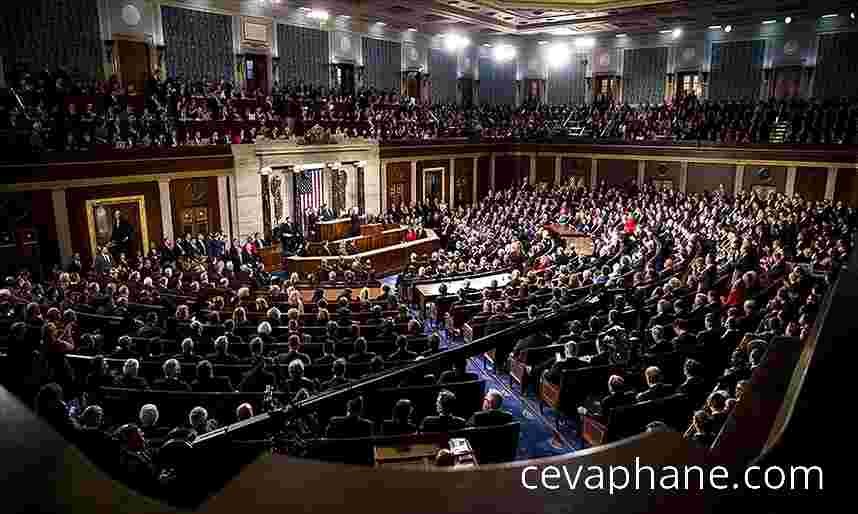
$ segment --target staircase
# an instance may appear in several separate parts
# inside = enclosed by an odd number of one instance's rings
[[[784,121],[781,121],[776,123],[770,132],[769,137],[769,143],[776,144],[784,143],[786,140],[786,136],[790,126],[788,122]]]

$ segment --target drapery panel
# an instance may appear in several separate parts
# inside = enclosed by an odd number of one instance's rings
[[[456,56],[442,50],[430,49],[430,56],[429,71],[431,83],[431,101],[434,103],[455,103],[457,98],[457,61]]]
[[[479,58],[479,103],[486,105],[511,105],[515,103],[515,76],[516,64],[514,59],[506,62],[499,62],[489,58]]]
[[[7,0],[0,3],[0,50],[5,68],[4,73],[13,70],[18,63],[25,69],[35,73],[47,68],[52,71],[62,67],[74,77],[96,79],[100,67],[102,52],[96,0],[38,0],[18,1]]]
[[[585,80],[584,75],[585,67],[582,63],[580,58],[573,58],[570,62],[561,68],[549,70],[547,85],[547,99],[549,104],[553,105],[570,104],[575,105],[584,103],[586,94],[585,91]]]
[[[192,80],[234,80],[234,66],[232,18],[229,16],[167,6],[162,6],[162,20],[166,49],[165,59],[168,77],[181,77]]]
[[[663,104],[665,93],[665,76],[667,69],[668,48],[664,47],[628,49],[623,52],[623,99],[626,104]]]
[[[858,79],[858,59],[854,54],[858,48],[858,33],[848,33],[826,34],[819,37],[816,74],[813,86],[813,96],[820,99],[829,99],[843,96],[854,97],[858,88],[855,83]]]
[[[279,81],[281,85],[300,83],[316,86],[328,86],[330,81],[329,64],[329,40],[328,33],[322,30],[282,24],[278,24],[277,31],[278,46],[280,58],[279,63]]]
[[[364,64],[364,86],[387,91],[399,92],[401,87],[400,83],[402,66],[401,43],[367,38],[363,38],[362,45]]]
[[[709,84],[709,98],[713,100],[758,100],[762,79],[762,70],[765,52],[765,40],[760,40],[713,43],[711,59],[711,78]]]

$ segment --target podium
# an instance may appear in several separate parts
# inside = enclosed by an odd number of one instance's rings
[[[322,241],[333,241],[346,238],[350,235],[351,227],[352,227],[350,218],[341,218],[332,220],[319,222],[320,237]]]

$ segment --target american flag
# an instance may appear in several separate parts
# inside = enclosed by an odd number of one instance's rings
[[[304,170],[295,177],[295,203],[297,210],[295,214],[295,220],[302,226],[305,231],[310,228],[306,225],[307,214],[307,210],[311,208],[318,210],[322,203],[322,169],[316,169],[314,170]]]

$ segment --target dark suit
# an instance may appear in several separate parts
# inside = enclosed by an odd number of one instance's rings
[[[350,363],[368,363],[377,355],[372,352],[368,352],[364,353],[355,353],[347,357],[347,361]]]
[[[566,358],[565,360],[554,363],[546,375],[547,380],[551,383],[556,385],[560,384],[561,377],[564,371],[576,369],[587,366],[589,364],[577,358]]]
[[[275,386],[277,382],[275,375],[271,372],[260,368],[255,371],[248,373],[242,380],[239,386],[239,390],[243,392],[264,392],[267,385]]]
[[[191,387],[194,392],[233,392],[234,389],[230,380],[229,377],[223,376],[216,376],[209,379],[195,380],[191,383]]]
[[[113,226],[113,230],[111,234],[111,241],[114,245],[112,249],[114,254],[118,256],[120,252],[128,255],[129,244],[134,234],[134,227],[128,222],[124,220],[121,220],[117,223],[114,219]]]
[[[590,358],[589,365],[594,366],[607,365],[611,363],[611,353],[603,351],[601,353],[594,355]]]
[[[382,435],[402,435],[413,434],[417,432],[417,426],[412,423],[402,423],[392,420],[385,420],[382,425]]]
[[[331,438],[347,438],[368,437],[373,434],[373,423],[369,420],[355,415],[350,416],[331,417],[326,432],[326,437]]]
[[[646,351],[646,353],[665,353],[670,352],[674,350],[674,346],[670,342],[666,340],[661,341],[649,346]]]
[[[698,342],[697,338],[693,335],[687,332],[677,336],[672,340],[673,349],[678,351],[694,349],[697,346]]]
[[[460,429],[465,427],[466,423],[465,419],[457,416],[447,415],[442,416],[428,416],[424,418],[420,426],[420,431],[425,433],[428,432],[447,432]]]
[[[209,361],[213,364],[235,364],[239,362],[239,359],[234,355],[230,353],[222,353],[214,352],[216,353],[209,354],[205,356],[205,360]]]
[[[449,370],[442,373],[437,383],[457,383],[473,381],[478,380],[477,374],[472,373],[468,373],[460,374],[454,370]]]
[[[152,382],[152,389],[156,390],[179,391],[191,391],[190,386],[185,382],[176,378],[161,378]]]
[[[352,382],[350,379],[343,377],[334,377],[329,380],[325,381],[322,385],[322,389],[331,389],[342,385],[349,384]]]
[[[600,405],[603,415],[609,414],[610,410],[616,407],[635,402],[635,395],[632,393],[623,391],[611,393],[600,400]]]
[[[492,426],[503,425],[512,422],[514,418],[510,413],[501,409],[493,409],[489,410],[484,410],[474,413],[467,422],[467,425],[472,426]]]
[[[412,361],[417,358],[418,354],[407,350],[397,350],[388,356],[387,361]]]
[[[306,367],[312,363],[311,358],[307,354],[300,352],[290,351],[284,354],[280,354],[276,357],[279,362],[287,365],[294,360],[300,360]]]
[[[117,376],[114,382],[115,387],[135,389],[148,389],[148,384],[146,380],[142,377],[137,377]]]
[[[316,384],[312,380],[305,377],[300,377],[296,378],[290,378],[283,382],[283,389],[294,395],[302,389],[306,389],[307,393],[313,393],[316,389]]]
[[[648,389],[637,394],[636,399],[639,403],[640,402],[661,398],[674,394],[674,387],[668,384],[659,383],[651,385]]]
[[[112,269],[112,259],[102,254],[96,256],[94,263],[94,269],[96,273],[101,274],[108,274]]]
[[[676,393],[683,393],[687,395],[691,398],[701,399],[705,397],[708,391],[706,382],[701,377],[690,377],[677,387]]]

